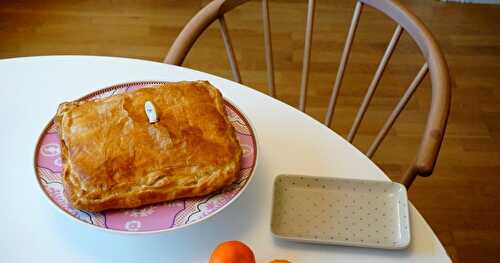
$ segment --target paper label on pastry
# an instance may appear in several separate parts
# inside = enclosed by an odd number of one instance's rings
[[[145,111],[148,118],[149,119],[149,123],[153,123],[157,122],[157,116],[156,111],[154,105],[151,101],[146,101],[144,107],[145,105]]]

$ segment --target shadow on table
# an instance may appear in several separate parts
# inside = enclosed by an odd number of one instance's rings
[[[263,201],[264,197],[258,194],[258,188],[262,186],[262,182],[256,174],[246,191],[235,201],[217,214],[203,222],[181,229],[164,233],[140,235],[132,235],[107,232],[74,222],[61,213],[55,212],[54,207],[47,207],[47,211],[54,216],[48,215],[49,224],[54,234],[64,246],[60,248],[69,251],[74,251],[75,256],[83,255],[87,258],[80,258],[81,261],[103,262],[129,262],[133,261],[148,262],[166,259],[162,262],[180,262],[184,259],[195,258],[199,262],[206,262],[216,244],[226,240],[232,240],[236,237],[245,236],[246,231],[253,228],[255,223],[264,211],[257,209],[248,209]]]

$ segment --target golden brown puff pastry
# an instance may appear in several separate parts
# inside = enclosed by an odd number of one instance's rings
[[[64,187],[66,195],[75,208],[96,212],[108,209],[131,208],[153,203],[188,197],[202,196],[218,190],[232,183],[237,177],[240,165],[241,151],[232,127],[225,113],[222,96],[218,90],[205,81],[164,84],[156,88],[146,88],[105,98],[88,101],[62,103],[59,107],[55,119],[61,139]],[[144,109],[145,101],[150,101],[154,104],[158,117],[158,122],[150,124]]]

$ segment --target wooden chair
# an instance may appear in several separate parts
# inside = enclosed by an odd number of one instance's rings
[[[327,109],[324,124],[329,126],[332,120],[337,99],[359,19],[364,5],[370,6],[381,12],[396,22],[397,26],[381,60],[370,84],[346,139],[352,143],[372,98],[386,66],[403,32],[407,32],[412,39],[418,46],[425,60],[418,73],[403,95],[377,135],[366,153],[370,159],[374,154],[415,91],[425,76],[429,72],[432,89],[430,108],[419,148],[414,160],[401,181],[406,187],[410,187],[416,176],[428,176],[432,174],[444,135],[450,106],[451,91],[448,69],[444,56],[431,33],[417,17],[396,0],[358,0],[355,5],[354,12],[341,58],[338,70]],[[165,63],[181,65],[194,43],[209,25],[218,20],[222,36],[235,82],[242,82],[225,20],[224,14],[249,0],[214,0],[207,5],[194,16],[183,29],[173,44],[164,60]],[[304,112],[306,101],[306,96],[308,80],[315,7],[315,0],[309,0],[308,5],[304,52],[300,93],[299,109]],[[262,10],[269,95],[275,97],[275,92],[272,47],[271,42],[268,0],[262,0]]]

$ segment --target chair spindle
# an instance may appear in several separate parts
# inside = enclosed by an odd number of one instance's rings
[[[348,60],[354,37],[358,24],[363,4],[359,1],[357,1],[355,7],[353,15],[347,37],[341,57],[339,66],[334,84],[332,89],[332,93],[329,102],[326,114],[324,123],[326,126],[330,126],[334,112],[335,107],[338,95],[342,81],[346,65]]]
[[[365,114],[369,104],[371,101],[382,76],[389,60],[392,55],[394,50],[401,35],[403,31],[402,27],[399,24],[396,28],[392,37],[380,62],[372,80],[369,86],[366,94],[360,107],[358,111],[355,119],[347,138],[348,142],[352,142],[357,132]]]
[[[388,133],[394,123],[402,111],[405,107],[412,96],[416,89],[420,84],[426,75],[428,71],[428,64],[425,62],[410,85],[403,95],[398,103],[384,124],[366,153],[367,157],[371,158],[374,154]]]
[[[302,73],[300,89],[300,93],[299,110],[304,112],[306,103],[307,92],[307,88],[309,76],[309,70],[311,50],[312,39],[314,19],[315,7],[315,0],[309,0],[308,3],[307,16],[307,20],[305,36],[305,40],[303,62]]]
[[[227,53],[228,60],[232,71],[234,80],[239,83],[241,83],[241,78],[240,74],[236,60],[232,43],[227,27],[224,16],[219,16],[218,20],[220,27],[221,33],[224,43],[225,48]]]
[[[275,89],[274,68],[272,48],[272,41],[270,31],[271,33],[270,18],[269,11],[268,0],[262,0],[262,10],[263,28],[264,32],[265,52],[267,75],[269,95],[273,97],[276,97]]]

